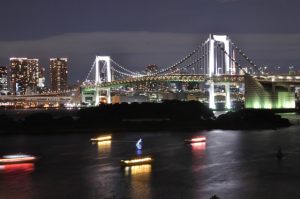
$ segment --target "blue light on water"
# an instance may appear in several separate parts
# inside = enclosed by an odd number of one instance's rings
[[[138,156],[142,155],[142,150],[138,149],[137,148],[136,153]]]

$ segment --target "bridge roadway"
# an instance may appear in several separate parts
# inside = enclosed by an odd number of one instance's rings
[[[101,84],[96,85],[97,87],[106,88],[110,88],[139,83],[148,82],[206,82],[211,81],[215,83],[244,83],[244,75],[221,75],[209,77],[208,75],[201,75],[179,74],[175,74],[173,75],[165,75],[149,76],[145,76],[130,78],[123,79],[110,82],[105,82]],[[300,84],[300,75],[262,75],[258,76],[252,76],[258,81],[264,83],[268,83],[291,84],[296,84],[294,85]],[[87,84],[82,87],[91,88],[96,86],[92,84]]]
[[[55,94],[36,94],[34,95],[4,95],[0,96],[0,100],[5,101],[31,101],[43,103],[46,102],[53,102],[64,103],[72,100],[72,97]]]

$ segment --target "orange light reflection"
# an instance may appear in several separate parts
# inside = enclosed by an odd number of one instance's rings
[[[107,141],[105,141],[97,142],[98,150],[99,153],[109,153],[111,148],[111,141],[109,140]]]
[[[152,167],[153,166],[149,164],[145,164],[143,165],[129,166],[125,167],[125,175],[132,175],[143,174],[147,174],[151,173]]]

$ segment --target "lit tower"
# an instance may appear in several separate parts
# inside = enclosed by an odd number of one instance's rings
[[[95,85],[101,85],[101,83],[106,82],[111,82],[112,80],[111,65],[111,61],[110,56],[96,56],[95,61]],[[98,87],[96,87],[96,106],[101,101],[102,93],[103,90],[105,91],[105,96],[107,100],[107,103],[111,104],[111,95],[109,87],[108,89],[98,89]]]
[[[236,73],[235,65],[230,58],[234,58],[234,51],[229,38],[227,35],[210,35],[206,42],[205,43],[205,48],[207,52],[208,56],[206,59],[207,66],[206,70],[209,77],[220,75],[232,75]],[[215,103],[214,94],[215,96],[214,88],[215,84],[212,80],[208,82],[210,86],[209,93],[209,107],[213,109],[215,108]],[[230,85],[229,83],[225,83],[226,101],[226,108],[229,109],[231,108],[230,95]]]

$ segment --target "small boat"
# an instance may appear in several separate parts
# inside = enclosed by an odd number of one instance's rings
[[[190,139],[186,139],[185,142],[185,143],[190,144],[191,143],[206,142],[206,137],[202,136],[203,137],[198,137]]]
[[[145,157],[137,157],[132,159],[126,160],[121,160],[121,165],[124,166],[132,166],[139,165],[150,164],[154,161],[153,160],[151,157],[147,156]]]
[[[137,141],[136,146],[136,147],[138,150],[142,150],[142,139],[141,138]]]
[[[14,155],[6,155],[1,158],[0,159],[0,164],[12,164],[23,163],[27,163],[34,162],[36,159],[36,157],[30,155],[20,154],[16,154]]]
[[[111,135],[107,135],[105,136],[100,136],[96,138],[91,138],[90,140],[93,142],[97,142],[108,141],[112,139],[112,136]]]

